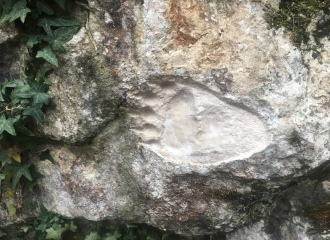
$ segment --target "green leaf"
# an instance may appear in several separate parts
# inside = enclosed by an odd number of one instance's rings
[[[25,23],[23,22],[25,22],[26,15],[30,12],[32,11],[28,8],[23,8],[25,9],[21,9],[18,11],[14,13],[16,14],[11,15],[11,17],[10,22],[11,22],[17,19],[18,18],[20,18],[21,22]]]
[[[77,31],[79,27],[61,27],[53,32],[53,34],[46,37],[45,40],[49,42],[53,50],[64,52],[66,51],[64,47],[62,45],[71,40],[71,39]]]
[[[15,98],[17,102],[18,100],[18,98],[30,98],[37,93],[28,85],[24,85],[24,86],[15,87],[15,88],[12,92],[10,96],[12,100],[12,103]]]
[[[0,19],[0,24],[5,22],[10,19],[11,15],[10,17],[10,14],[2,14],[2,17]]]
[[[105,237],[102,238],[102,240],[115,240],[119,239],[122,235],[121,234],[117,229],[113,234],[109,233],[106,234]]]
[[[34,104],[38,104],[40,103],[48,105],[49,101],[50,95],[49,95],[46,93],[38,93],[34,95],[33,98],[33,102]]]
[[[46,84],[48,84],[47,81],[48,80],[45,76],[47,72],[53,69],[53,68],[48,66],[44,66],[42,65],[35,79],[35,81],[40,82],[42,81],[40,80],[44,80]]]
[[[26,205],[26,209],[30,211],[30,212],[37,213],[38,213],[35,207],[34,203],[30,202],[29,201]]]
[[[39,230],[41,230],[39,231],[45,232],[46,228],[47,228],[47,224],[45,223],[41,223],[37,228],[34,229]]]
[[[162,240],[170,240],[171,233],[164,233],[162,236]]]
[[[39,93],[43,93],[48,91],[49,86],[41,82],[39,82],[33,79],[29,78],[26,79],[26,80],[29,85],[34,92]]]
[[[5,149],[0,149],[0,160],[2,163],[2,168],[7,162],[11,161],[11,159],[9,156],[8,158],[9,150],[10,149],[4,150]]]
[[[30,34],[28,34],[26,35],[28,39],[27,46],[29,48],[31,48],[35,45],[39,43],[38,39],[38,35]]]
[[[13,172],[14,174],[12,178],[12,189],[14,189],[18,182],[21,177],[24,176],[30,181],[32,181],[32,178],[30,173],[29,168],[31,165],[32,164],[26,164],[22,165],[19,163],[15,161],[13,164],[9,164],[5,166],[6,171]]]
[[[5,14],[10,12],[10,11],[17,1],[18,0],[6,0],[5,3],[4,8],[4,12]]]
[[[1,188],[1,181],[5,179],[5,174],[0,174],[0,190]]]
[[[21,228],[24,232],[25,233],[33,226],[27,225],[23,225]]]
[[[15,88],[20,86],[24,86],[24,84],[23,80],[17,79],[10,81],[7,80],[9,79],[5,79],[5,82],[3,84],[2,90],[1,90],[3,94],[6,94],[6,88],[10,87],[11,88]]]
[[[8,206],[9,216],[14,216],[16,213],[16,207],[12,204],[8,204],[7,208]]]
[[[31,164],[31,167],[29,168],[32,178],[44,178],[45,176],[41,174],[40,173],[35,171],[35,167],[34,164]]]
[[[54,13],[53,9],[45,2],[43,1],[37,1],[36,6],[37,9],[39,14],[42,14],[43,11],[45,13],[49,15],[55,14]]]
[[[3,95],[0,91],[0,101],[3,102],[4,100]]]
[[[44,122],[44,117],[42,112],[39,106],[41,105],[33,107],[28,106],[23,112],[23,115],[30,115],[36,119],[39,123],[43,124]],[[1,118],[0,120],[0,125],[1,123]],[[1,124],[0,126],[1,128]]]
[[[53,158],[50,154],[50,153],[49,149],[45,151],[40,154],[39,157],[41,161],[48,160],[54,164],[55,164],[55,160]]]
[[[32,11],[28,8],[26,8],[26,4],[27,4],[26,0],[21,0],[16,3],[15,3],[10,12],[5,15],[1,18],[0,23],[2,23],[6,21],[10,18],[10,22],[14,21],[15,19],[20,18],[23,23],[24,23],[27,13],[31,12]]]
[[[5,226],[8,226],[14,224],[14,222],[8,221],[5,223]]]
[[[10,19],[9,11],[10,13],[10,11],[17,1],[18,0],[7,0],[5,1],[4,10],[1,17],[0,22],[1,23],[2,23]]]
[[[3,113],[0,118],[0,134],[4,132],[5,131],[9,133],[10,134],[15,136],[16,134],[13,124],[18,120],[14,118],[12,118],[6,119],[5,115]]]
[[[70,231],[75,232],[76,232],[77,226],[76,227],[73,223],[73,221],[71,221],[70,225],[70,229],[69,227]]]
[[[22,124],[21,121],[16,121],[18,122],[15,122],[13,126],[14,126],[14,127],[18,134],[19,133],[20,135],[29,136],[35,136],[32,131],[31,131]]]
[[[86,236],[84,240],[100,240],[101,239],[100,235],[96,232],[94,232],[96,231],[92,232],[88,235]]]
[[[44,48],[43,49],[42,51],[38,51],[36,57],[37,58],[44,58],[44,59],[57,67],[58,67],[58,63],[57,59],[55,55],[52,51],[50,47],[49,46]]]
[[[0,229],[0,237],[5,236],[7,234],[3,233]]]
[[[61,17],[53,18],[40,18],[37,23],[37,25],[43,27],[43,28],[47,34],[47,35],[51,36],[52,34],[51,26],[58,27],[64,27],[75,26],[79,26],[80,24],[79,22],[67,16],[59,16]]]
[[[30,182],[26,182],[26,185],[29,191],[33,194],[34,193],[33,189],[36,184],[37,186],[37,182],[36,181],[32,181]]]
[[[59,227],[55,229],[52,227],[48,229],[46,229],[47,234],[46,239],[50,239],[59,240],[63,239],[61,237],[62,233],[66,231],[67,230],[68,230],[67,228],[63,227]]]
[[[56,2],[60,5],[61,8],[65,10],[65,0],[53,0]]]

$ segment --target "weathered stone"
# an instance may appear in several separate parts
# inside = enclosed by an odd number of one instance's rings
[[[0,53],[1,51],[0,58],[0,81],[4,81],[4,78],[11,79],[20,78],[22,75],[21,71],[20,60],[22,53],[24,49],[20,42],[17,40],[18,33],[13,27],[8,24],[2,24],[0,30]]]
[[[91,220],[112,220],[146,223],[184,235],[202,235],[220,232],[231,233],[227,239],[321,239],[320,235],[308,236],[307,231],[311,224],[301,213],[303,209],[330,196],[329,190],[322,189],[313,202],[313,185],[317,180],[310,181],[305,179],[316,175],[329,164],[329,95],[330,89],[328,52],[330,40],[322,39],[323,47],[318,49],[323,59],[313,58],[313,51],[302,52],[294,46],[282,28],[277,31],[269,28],[263,16],[269,7],[278,8],[279,0],[252,1],[248,0],[207,0],[146,0],[142,1],[90,0],[87,7],[80,6],[76,13],[83,23],[83,16],[87,20],[72,40],[65,45],[67,53],[58,55],[60,67],[51,74],[52,85],[50,89],[54,106],[46,110],[45,125],[36,127],[41,135],[58,141],[56,145],[48,145],[57,164],[53,166],[49,161],[40,162],[33,156],[39,171],[47,177],[39,180],[41,192],[40,199],[47,208],[70,218],[85,218]],[[280,223],[282,216],[288,217]],[[269,226],[278,224],[276,229]],[[305,197],[311,201],[301,201]],[[279,211],[287,207],[287,212]]]

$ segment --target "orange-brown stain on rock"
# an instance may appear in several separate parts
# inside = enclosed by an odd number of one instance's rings
[[[194,45],[198,40],[189,34],[193,29],[194,27],[189,19],[188,14],[199,11],[199,8],[193,0],[183,1],[171,0],[169,13],[167,14],[167,18],[173,27],[172,36],[173,34],[174,41],[177,46],[181,45],[182,46],[189,46],[190,44]]]

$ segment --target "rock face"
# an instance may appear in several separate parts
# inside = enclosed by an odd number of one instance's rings
[[[50,93],[56,106],[46,112],[45,125],[37,125],[38,134],[58,142],[48,146],[57,164],[53,165],[49,162],[36,162],[38,170],[47,177],[40,180],[41,200],[47,208],[70,218],[86,218],[90,220],[112,219],[127,222],[143,222],[184,235],[202,235],[220,232],[230,233],[227,239],[323,239],[320,235],[310,237],[306,233],[312,222],[302,215],[303,209],[326,200],[330,195],[325,181],[316,198],[312,185],[323,181],[314,176],[329,164],[330,89],[328,52],[330,41],[323,39],[324,47],[319,49],[323,60],[312,57],[313,51],[302,52],[294,46],[283,29],[276,31],[268,28],[264,15],[268,7],[278,8],[279,0],[254,1],[246,0],[146,0],[142,1],[88,0],[88,9],[77,5],[74,13],[86,21],[74,38],[66,44],[67,53],[58,55],[60,67],[49,77],[53,83]],[[289,209],[282,215],[278,214],[281,207]],[[284,215],[287,221],[279,221]],[[308,202],[299,199],[308,198]]]

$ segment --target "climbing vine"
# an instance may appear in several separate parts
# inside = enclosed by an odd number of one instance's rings
[[[5,197],[15,198],[15,191],[22,199],[22,188],[26,188],[33,193],[33,189],[36,184],[36,179],[44,176],[34,170],[34,165],[28,161],[26,153],[31,150],[35,151],[37,146],[43,143],[31,131],[32,119],[39,124],[44,124],[44,117],[43,113],[46,107],[50,105],[51,96],[47,92],[51,83],[47,75],[59,64],[55,53],[67,51],[63,45],[70,40],[79,29],[80,23],[67,14],[65,0],[53,0],[49,1],[39,0],[0,0],[0,12],[1,10],[0,24],[6,24],[12,28],[16,28],[16,32],[25,44],[21,54],[22,72],[25,76],[21,79],[0,79],[0,158],[1,164],[0,183],[11,183],[11,188],[5,192]],[[67,230],[67,225],[62,226],[64,222],[59,215],[49,212],[41,205],[39,215],[34,223],[35,233],[35,239],[60,239],[52,236],[59,236],[59,232]],[[2,210],[6,211],[9,218],[16,215],[20,216],[23,203],[21,199],[17,203],[1,204]],[[53,159],[49,154],[49,149],[40,154],[40,160],[49,160],[54,163]],[[22,229],[26,232],[31,226],[26,226]],[[69,225],[68,229],[73,230],[73,226]],[[6,234],[0,231],[0,237]],[[20,239],[12,235],[11,239]],[[51,235],[51,230],[58,235]]]
[[[66,0],[0,0],[0,10],[2,9],[0,24],[4,23],[17,29],[25,47],[22,51],[21,56],[22,71],[26,77],[19,79],[0,79],[0,160],[1,164],[0,175],[1,192],[4,188],[1,183],[10,184],[4,195],[9,198],[19,198],[18,201],[10,201],[1,205],[2,210],[7,211],[8,221],[5,226],[15,224],[9,220],[18,215],[24,223],[21,227],[19,236],[6,230],[0,231],[0,236],[11,240],[32,239],[40,240],[49,239],[59,240],[61,239],[94,240],[161,240],[178,239],[172,234],[157,229],[144,224],[140,225],[130,225],[120,226],[115,229],[109,229],[105,222],[90,222],[82,228],[72,220],[66,220],[60,215],[46,209],[40,202],[37,206],[31,202],[24,204],[22,200],[22,189],[26,188],[33,194],[37,179],[45,176],[35,171],[33,163],[28,162],[27,151],[37,151],[37,146],[45,143],[34,135],[31,126],[32,119],[39,124],[44,124],[44,111],[51,103],[51,97],[47,92],[51,82],[48,77],[55,67],[59,67],[59,62],[55,54],[66,52],[64,44],[69,41],[78,30],[81,24],[66,13]],[[35,214],[34,222],[26,222],[22,219],[21,212],[23,205],[31,214]],[[49,149],[38,155],[41,161],[48,160],[55,164],[54,160],[49,153]]]

